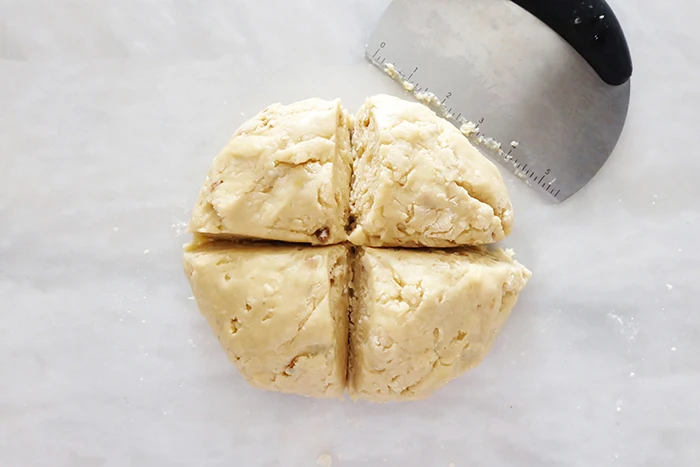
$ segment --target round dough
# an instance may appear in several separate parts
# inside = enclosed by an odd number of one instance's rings
[[[378,249],[369,246],[450,247],[499,241],[511,231],[512,207],[499,172],[454,127],[422,105],[387,96],[373,96],[361,107],[354,126],[339,102],[312,99],[287,106],[272,105],[238,129],[212,165],[189,224],[196,240],[185,252],[185,270],[200,310],[243,376],[255,387],[317,397],[341,397],[347,385],[352,397],[378,401],[421,399],[483,360],[531,274],[508,253],[480,249],[422,250]],[[310,246],[345,242],[350,204],[355,221],[349,240],[359,246],[354,257],[348,245]],[[229,242],[240,237],[308,244],[304,245]],[[351,155],[356,154],[351,191]]]

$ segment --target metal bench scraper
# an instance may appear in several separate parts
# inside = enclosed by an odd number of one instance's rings
[[[601,168],[615,147],[625,122],[630,96],[631,59],[627,43],[617,18],[604,0],[394,0],[386,10],[365,49],[368,59],[465,132],[484,152],[553,201],[562,202],[583,187]]]

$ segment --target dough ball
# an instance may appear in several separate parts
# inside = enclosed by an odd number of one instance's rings
[[[511,202],[499,171],[451,124],[423,105],[384,95],[368,98],[357,114],[353,136],[353,147],[355,152],[354,171],[351,199],[351,214],[357,222],[348,239],[354,244],[371,246],[438,247],[487,244],[501,240],[510,233],[513,219]]]
[[[242,375],[254,386],[258,388],[318,397],[340,397],[344,391],[346,376],[350,271],[348,265],[348,248],[341,246],[318,247],[217,244],[204,244],[191,247],[184,256],[185,270],[200,310],[214,331],[223,347]]]
[[[478,365],[487,353],[530,276],[530,271],[510,258],[510,253],[469,250],[433,251],[361,248],[355,261],[355,280],[351,319],[351,347],[348,384],[351,396],[377,402],[424,398],[463,372]]]
[[[189,227],[191,232],[219,238],[252,238],[316,244],[335,244],[346,240],[345,228],[348,217],[352,154],[350,148],[350,119],[338,99],[331,101],[310,99],[289,105],[273,104],[239,128],[213,162],[197,201]]]

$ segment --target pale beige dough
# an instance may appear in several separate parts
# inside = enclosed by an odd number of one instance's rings
[[[371,246],[438,247],[487,244],[502,240],[511,232],[513,213],[509,196],[498,169],[475,148],[457,128],[420,103],[410,102],[391,96],[378,95],[367,99],[357,114],[353,133],[354,169],[351,197],[351,214],[356,223],[348,239],[354,244]]]
[[[478,365],[487,353],[530,276],[530,272],[511,258],[511,253],[461,249],[444,251],[408,250],[361,248],[355,261],[355,278],[350,330],[351,335],[348,385],[351,396],[378,402],[424,398],[463,372]]]
[[[273,104],[239,128],[213,162],[202,188],[189,225],[189,231],[214,237],[234,239],[241,237],[318,244],[335,244],[346,240],[345,227],[348,219],[351,167],[350,132],[351,119],[341,106],[340,100],[326,101],[319,99],[310,99],[289,105]]]
[[[189,225],[196,238],[185,250],[185,270],[200,310],[242,375],[255,387],[316,397],[341,397],[347,385],[352,397],[380,401],[409,400],[425,397],[484,358],[531,273],[504,252],[489,253],[484,249],[419,250],[377,249],[368,246],[451,247],[502,240],[512,229],[512,206],[498,170],[475,149],[458,130],[424,106],[387,96],[370,97],[353,121],[338,101],[308,100],[289,105],[274,104],[240,127],[212,164]],[[354,223],[348,240],[360,246],[352,266],[349,246],[303,246],[345,242],[351,206]],[[294,244],[236,243],[243,239],[276,240]]]
[[[184,255],[185,270],[200,310],[217,336],[223,348],[245,378],[254,386],[258,388],[318,397],[340,397],[345,390],[348,333],[349,285],[348,248],[342,245],[323,247],[211,244],[191,245]]]

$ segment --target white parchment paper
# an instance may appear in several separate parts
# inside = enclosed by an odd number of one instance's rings
[[[627,33],[636,66],[629,119],[619,146],[597,178],[563,205],[553,206],[506,173],[516,210],[516,230],[507,243],[535,275],[485,363],[424,402],[388,405],[316,400],[257,391],[248,387],[230,364],[195,306],[180,266],[185,224],[210,161],[238,125],[268,103],[312,96],[341,97],[354,109],[367,94],[401,90],[362,60],[364,42],[388,1],[381,1],[0,0],[0,466],[312,466],[331,458],[332,466],[700,466],[700,248],[700,159],[697,154],[700,68],[700,4],[618,0],[613,3]]]

